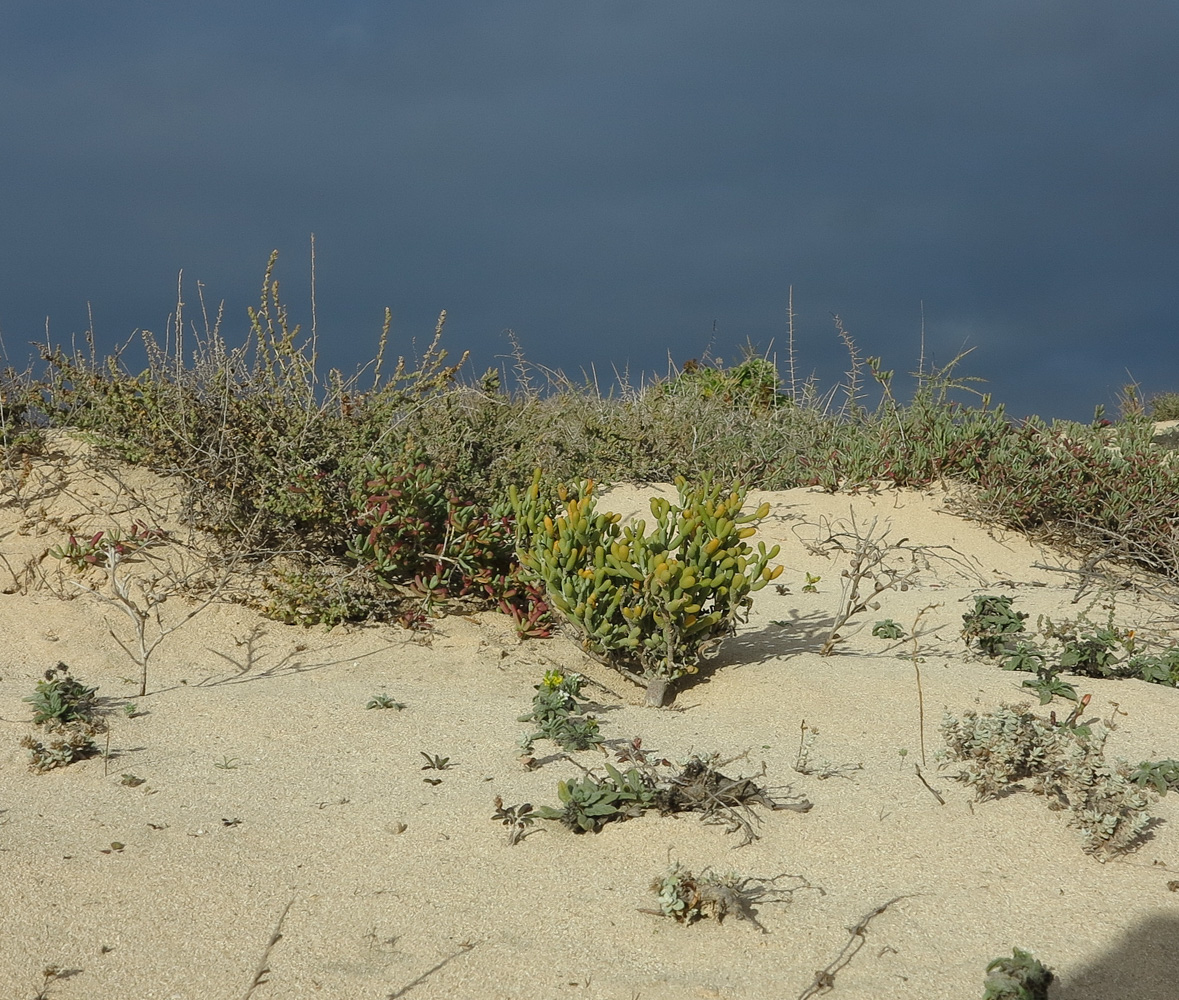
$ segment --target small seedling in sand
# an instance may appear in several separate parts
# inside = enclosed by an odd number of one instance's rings
[[[235,757],[231,758],[224,754],[222,760],[214,762],[213,767],[224,770],[238,769],[240,766],[240,759]]]
[[[41,973],[42,981],[40,987],[33,996],[32,1000],[50,1000],[49,987],[57,981],[67,979],[83,971],[79,969],[65,969],[55,964],[45,966]]]
[[[124,773],[121,777],[120,784],[129,787],[137,787],[145,783],[146,779],[142,778],[130,773]]]
[[[424,757],[427,762],[420,768],[423,770],[446,770],[456,766],[450,763],[451,758],[435,755],[431,755],[423,751],[419,751],[420,755]]]
[[[1012,958],[997,958],[988,964],[983,1000],[1047,1000],[1049,984],[1054,981],[1054,974],[1028,952],[1015,946]]]
[[[622,763],[644,764],[645,765],[671,767],[670,761],[653,755],[655,751],[643,750],[641,736],[635,736],[632,740],[617,748],[615,752],[615,759]]]
[[[141,715],[136,704],[128,702],[123,707],[123,711],[128,718],[135,718]]]
[[[543,738],[550,739],[568,751],[584,750],[603,742],[594,716],[582,714],[587,705],[577,702],[586,679],[576,672],[563,675],[558,671],[548,670],[536,688],[532,711],[517,718],[521,722],[534,722],[539,726],[535,731],[520,738],[519,745],[526,754],[531,754],[535,740]]]
[[[801,589],[803,593],[807,593],[814,594],[818,593],[817,585],[823,578],[819,575],[813,575],[807,571],[806,576],[806,582]]]
[[[528,830],[539,816],[537,812],[533,810],[531,803],[525,803],[515,806],[504,806],[501,796],[495,796],[495,812],[492,819],[501,822],[508,830],[507,839],[508,845],[514,845],[528,835]]]
[[[901,625],[892,619],[887,619],[876,622],[872,630],[872,635],[875,637],[889,639],[901,639],[905,638],[905,633]]]
[[[94,696],[98,687],[88,687],[69,675],[70,667],[61,661],[45,672],[42,680],[37,683],[35,693],[21,700],[32,705],[34,712],[33,723],[38,726],[50,722],[62,724],[78,721],[92,721],[95,707]]]
[[[816,727],[808,727],[803,719],[800,726],[800,744],[793,769],[798,773],[809,776],[814,775],[821,781],[834,776],[850,777],[850,772],[864,769],[862,763],[849,763],[837,765],[825,760],[822,764],[815,764],[811,759],[811,753],[820,732]]]
[[[401,711],[406,707],[405,704],[396,701],[384,693],[380,693],[372,697],[366,705],[366,709],[382,709],[380,710],[394,709]]]
[[[107,727],[95,714],[95,687],[88,687],[69,675],[69,667],[60,661],[56,666],[46,671],[42,680],[37,683],[35,693],[24,700],[32,705],[34,711],[33,722],[53,738],[43,741],[31,736],[23,737],[20,745],[30,751],[29,769],[39,773],[94,756],[99,752],[93,738]]]

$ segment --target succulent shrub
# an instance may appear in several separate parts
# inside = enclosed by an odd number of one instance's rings
[[[655,522],[649,534],[644,520],[623,526],[617,513],[597,512],[591,480],[558,491],[561,508],[542,501],[539,469],[527,492],[511,491],[517,522],[519,560],[544,585],[550,603],[581,632],[584,647],[610,665],[647,683],[649,704],[661,704],[672,681],[697,671],[699,662],[733,631],[751,604],[751,594],[779,575],[782,567],[769,567],[780,547],[752,549],[746,542],[769,509],[768,503],[751,514],[742,509],[746,490],[738,483],[727,490],[706,480],[696,487],[678,478],[678,504],[654,497],[649,505]]]

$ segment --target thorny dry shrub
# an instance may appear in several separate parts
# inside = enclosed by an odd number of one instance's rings
[[[968,515],[1017,530],[1048,543],[1078,550],[1089,556],[1140,566],[1179,582],[1179,456],[1156,446],[1151,439],[1152,424],[1139,419],[1108,428],[1093,428],[1059,422],[1049,426],[1034,417],[999,442],[972,477],[978,488],[961,496],[959,506]]]
[[[40,388],[29,370],[18,372],[9,365],[0,370],[0,471],[19,465],[22,457],[40,452],[43,445],[43,429],[37,421],[40,398]],[[4,360],[3,352],[0,348],[0,361]]]
[[[1156,798],[1133,783],[1129,766],[1125,762],[1107,763],[1103,750],[1105,732],[1092,733],[1088,726],[1057,725],[1030,714],[1027,704],[1005,705],[987,714],[968,712],[959,720],[947,715],[941,728],[952,759],[965,763],[956,777],[974,788],[979,801],[1000,797],[1024,781],[1030,781],[1032,791],[1048,799],[1049,809],[1070,811],[1069,825],[1080,828],[1086,852],[1104,858],[1128,851],[1136,846],[1153,821],[1147,807]]]
[[[202,334],[185,317],[181,299],[163,341],[145,332],[146,368],[136,373],[119,350],[109,357],[45,346],[48,374],[40,381],[7,373],[0,380],[0,447],[44,425],[79,428],[124,459],[179,477],[185,484],[188,522],[219,537],[228,549],[272,566],[270,603],[290,620],[331,622],[400,613],[366,571],[348,557],[367,469],[394,461],[408,449],[421,453],[454,496],[488,511],[541,467],[547,482],[601,481],[741,480],[751,488],[782,489],[805,485],[852,491],[883,481],[910,487],[955,478],[979,485],[967,508],[973,516],[1138,563],[1179,580],[1176,516],[1167,504],[1177,495],[1177,466],[1149,442],[1141,416],[1105,429],[1030,421],[1018,429],[955,369],[960,357],[938,370],[920,365],[910,402],[899,402],[878,358],[862,358],[849,334],[836,322],[852,363],[843,384],[824,394],[811,380],[781,379],[775,361],[749,351],[735,366],[704,359],[635,386],[624,376],[604,392],[594,378],[577,381],[525,361],[518,349],[512,389],[495,369],[474,380],[460,378],[466,355],[451,364],[441,344],[445,312],[420,358],[384,366],[390,325],[388,310],[374,359],[355,376],[320,372],[315,335],[301,335],[279,295],[272,254],[244,344],[232,348],[221,334],[221,314],[211,322],[201,295]],[[954,396],[976,395],[981,405],[967,406]],[[875,382],[875,401],[864,388]]]
[[[400,358],[392,373],[381,373],[389,316],[373,368],[371,390],[333,370],[321,381],[314,341],[299,339],[299,328],[291,326],[272,273],[277,255],[272,255],[263,283],[259,308],[250,310],[251,332],[242,346],[230,349],[215,325],[186,344],[180,303],[164,346],[150,333],[143,334],[149,367],[137,375],[126,368],[118,352],[100,362],[94,355],[46,349],[48,414],[53,423],[81,428],[124,459],[181,477],[187,483],[189,513],[197,526],[217,533],[246,548],[343,552],[349,538],[339,530],[350,521],[349,492],[361,475],[364,461],[391,441],[394,450],[402,443],[395,433],[407,412],[451,383],[460,365],[446,365],[446,352],[439,347],[445,314],[416,369]]]

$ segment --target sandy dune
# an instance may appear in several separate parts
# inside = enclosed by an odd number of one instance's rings
[[[834,496],[803,490],[750,496],[773,504],[761,536],[782,544],[784,594],[769,586],[758,594],[750,620],[667,711],[642,707],[642,690],[586,657],[571,636],[521,642],[502,615],[441,619],[426,637],[392,627],[319,630],[280,625],[238,604],[215,603],[165,640],[151,662],[147,698],[133,697],[137,670],[107,631],[128,639],[128,621],[71,580],[102,589],[100,572],[83,577],[43,554],[72,528],[128,527],[144,490],[164,521],[176,513],[167,484],[135,471],[93,475],[83,455],[61,455],[4,497],[0,526],[0,890],[0,997],[34,998],[51,963],[64,973],[45,987],[50,998],[510,998],[661,1000],[833,996],[849,1000],[979,998],[988,960],[1028,948],[1057,972],[1053,998],[1166,1000],[1179,989],[1179,821],[1174,794],[1151,807],[1161,821],[1136,851],[1104,865],[1082,851],[1079,833],[1027,791],[982,803],[935,760],[942,716],[1024,700],[1020,680],[966,650],[958,630],[974,593],[1011,593],[1030,615],[1105,617],[1174,643],[1173,611],[1127,589],[1073,600],[1078,579],[1068,559],[948,513],[945,492]],[[517,743],[535,686],[549,667],[585,673],[610,753],[636,736],[663,757],[718,753],[727,773],[748,775],[815,804],[808,813],[761,810],[752,844],[692,816],[646,815],[581,837],[550,821],[512,847],[492,817],[493,802],[556,804],[556,783],[581,771],[549,744],[538,745],[539,768],[524,768]],[[808,549],[853,515],[862,529],[873,520],[917,548],[918,576],[908,592],[881,595],[882,607],[829,658],[817,655],[839,602],[841,559]],[[28,696],[42,672],[62,660],[110,707],[109,754],[38,775],[27,770]],[[755,924],[734,918],[685,926],[655,915],[649,883],[673,862],[748,876],[792,875],[788,901],[759,905]],[[1093,698],[1086,717],[1114,722],[1106,752],[1132,761],[1179,757],[1179,691],[1139,682],[1077,680]],[[926,787],[911,643],[872,638],[872,621],[891,617],[908,629],[920,617]],[[602,505],[640,516],[657,488],[618,487]],[[803,722],[816,731],[805,774],[797,770]],[[192,605],[174,596],[163,620],[176,622]],[[423,753],[451,758],[447,770],[423,770]],[[382,691],[405,709],[365,710]],[[587,750],[576,761],[600,769],[603,754]],[[808,573],[821,577],[815,593],[801,593]],[[860,936],[848,930],[878,909]],[[250,994],[259,963],[270,969]]]

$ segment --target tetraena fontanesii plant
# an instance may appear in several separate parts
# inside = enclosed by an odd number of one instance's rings
[[[751,602],[750,595],[781,574],[781,568],[768,565],[780,550],[760,542],[755,552],[747,542],[770,509],[766,503],[752,513],[744,512],[745,489],[739,482],[727,489],[705,479],[699,486],[677,479],[678,503],[655,497],[649,506],[655,522],[649,534],[644,519],[623,526],[620,515],[596,510],[592,479],[558,490],[560,505],[544,502],[539,469],[528,491],[510,491],[517,522],[518,555],[522,565],[543,583],[550,603],[581,632],[584,647],[610,665],[647,683],[647,704],[661,705],[672,682],[692,672],[743,619]]]

